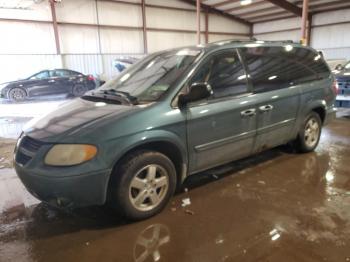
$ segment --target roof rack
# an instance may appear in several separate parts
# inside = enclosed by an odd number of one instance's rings
[[[247,39],[230,39],[217,41],[209,43],[209,44],[213,44],[225,42],[225,43],[244,42],[259,41],[269,43],[288,43],[290,44],[297,43],[292,40],[274,40],[276,41],[270,40],[260,40],[254,37],[253,38]]]

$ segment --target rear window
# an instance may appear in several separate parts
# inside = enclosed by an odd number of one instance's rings
[[[292,45],[287,45],[282,47],[250,47],[241,49],[242,55],[246,63],[249,77],[253,86],[254,92],[263,92],[280,89],[329,77],[330,73],[329,69],[320,55],[306,48],[293,47]]]

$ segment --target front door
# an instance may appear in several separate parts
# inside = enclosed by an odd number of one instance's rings
[[[43,71],[42,71],[30,77],[30,83],[28,87],[30,97],[31,96],[44,96],[49,94],[50,92],[50,84],[51,86],[49,71],[47,70]]]
[[[188,85],[201,82],[206,82],[211,85],[213,92],[212,96],[208,100],[191,103],[187,105],[187,131],[189,159],[189,172],[193,173],[231,161],[235,159],[249,155],[252,151],[256,133],[256,99],[250,93],[247,82],[247,76],[235,48],[218,52],[206,58],[195,73]]]

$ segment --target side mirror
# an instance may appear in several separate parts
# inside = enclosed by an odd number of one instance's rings
[[[212,92],[211,86],[207,83],[193,83],[190,87],[190,89],[188,93],[186,94],[181,94],[178,99],[179,108],[180,107],[181,107],[188,103],[200,100],[207,98],[211,96]]]
[[[342,64],[338,64],[335,68],[335,69],[340,71],[344,69],[344,66]]]

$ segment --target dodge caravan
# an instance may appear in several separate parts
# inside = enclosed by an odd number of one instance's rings
[[[290,142],[301,152],[312,152],[319,143],[322,126],[328,123],[335,115],[334,103],[336,94],[334,79],[322,56],[313,49],[289,42],[247,41],[218,42],[206,45],[174,49],[148,55],[99,88],[69,102],[45,116],[30,123],[24,130],[18,141],[15,151],[15,170],[29,192],[41,200],[60,207],[72,207],[110,204],[126,217],[135,220],[147,218],[161,211],[187,176]]]

